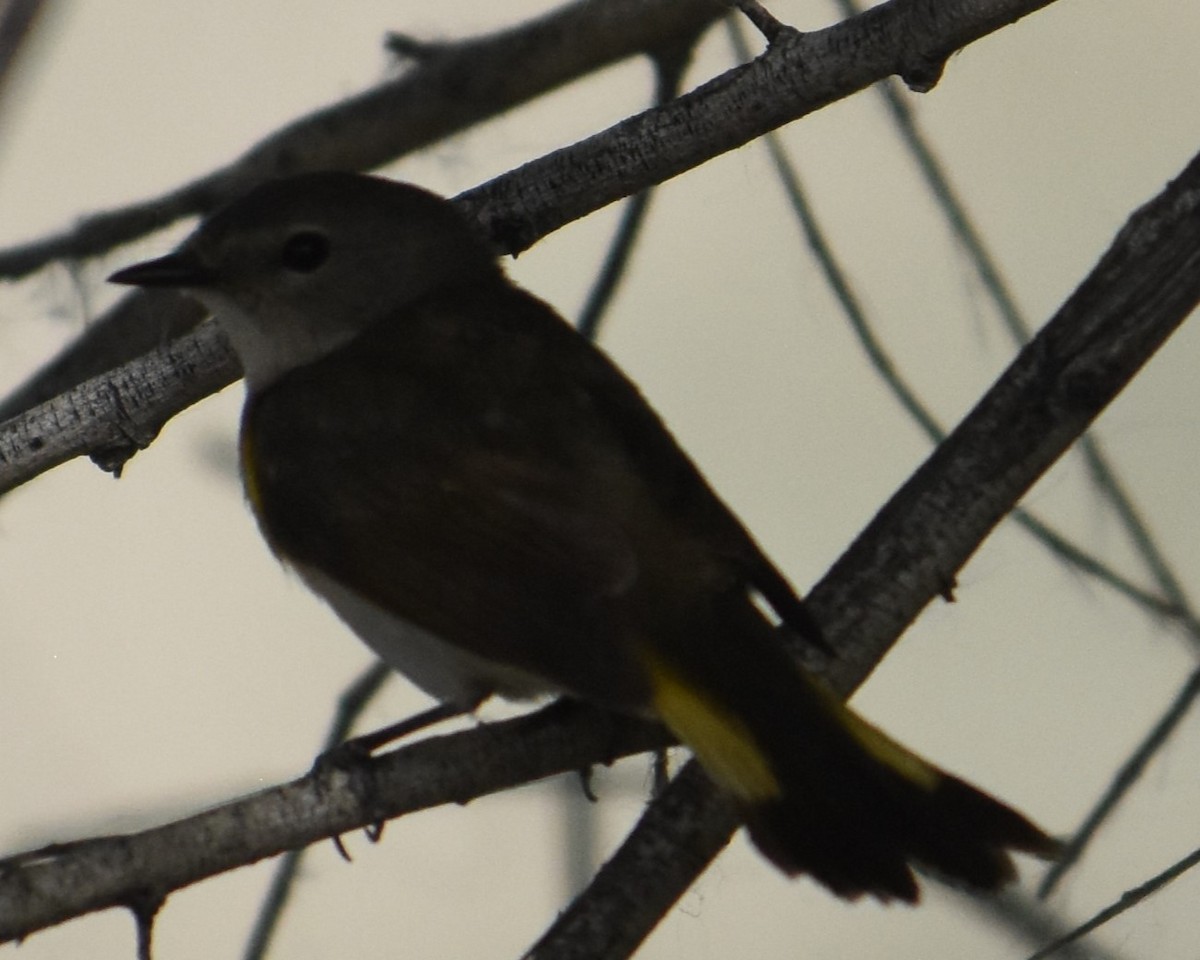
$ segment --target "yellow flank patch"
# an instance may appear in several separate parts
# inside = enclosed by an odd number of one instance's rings
[[[243,424],[239,439],[239,450],[244,489],[247,499],[256,515],[261,515],[260,505],[261,501],[251,434],[248,424]]]
[[[760,803],[781,797],[782,789],[765,755],[747,727],[739,718],[676,672],[660,658],[648,651],[643,651],[643,658],[650,672],[654,706],[663,721],[695,754],[711,777],[722,787],[743,802]]]
[[[844,725],[858,743],[875,759],[892,769],[902,777],[923,789],[932,792],[937,786],[942,774],[938,769],[890,738],[882,731],[861,717],[823,688],[821,692],[830,698],[837,709]]]

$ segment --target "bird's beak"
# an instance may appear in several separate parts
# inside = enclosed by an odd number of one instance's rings
[[[191,288],[207,286],[215,279],[216,273],[192,252],[185,249],[117,271],[108,278],[109,282],[142,287]]]

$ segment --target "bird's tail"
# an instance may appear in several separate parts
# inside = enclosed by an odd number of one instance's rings
[[[712,778],[737,800],[754,844],[787,875],[807,873],[840,896],[853,899],[867,893],[883,901],[917,902],[919,892],[911,866],[917,863],[949,879],[984,891],[997,889],[1016,875],[1009,851],[1021,851],[1048,859],[1056,855],[1059,844],[1017,811],[917,756],[857,715],[787,657],[760,613],[748,604],[731,604],[691,637],[685,651],[644,650],[656,711],[682,742],[691,747]]]

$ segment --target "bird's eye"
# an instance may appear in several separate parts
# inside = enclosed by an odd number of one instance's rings
[[[281,260],[284,267],[295,272],[310,273],[322,265],[328,257],[330,250],[329,240],[324,234],[314,231],[301,231],[292,235],[286,240],[282,249]]]

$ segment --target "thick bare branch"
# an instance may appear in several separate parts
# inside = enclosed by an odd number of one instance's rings
[[[456,198],[500,251],[517,252],[550,232],[609,203],[671,177],[893,73],[911,76],[939,62],[954,50],[1052,1],[1042,0],[892,0],[850,21],[805,36],[789,32],[757,61],[728,72],[691,93],[621,123],[604,132],[519,168]],[[0,408],[0,417],[14,417],[30,399],[37,402],[72,385],[38,379],[21,391],[20,404],[11,401]],[[11,488],[15,475],[28,479],[29,473],[16,461],[0,462],[0,491]],[[157,320],[176,329],[183,325],[169,312]],[[183,407],[163,405],[160,423]],[[126,330],[119,344],[126,351],[134,341]],[[88,451],[79,449],[58,454],[62,460]],[[100,353],[94,339],[89,342],[89,357]]]
[[[101,377],[94,378],[6,422],[0,430],[0,492],[6,491],[51,468],[86,452],[103,468],[119,474],[121,467],[135,452],[148,446],[171,416],[241,377],[240,368],[214,320],[167,344]]]
[[[275,787],[167,825],[127,835],[102,837],[26,853],[0,862],[0,943],[17,939],[76,916],[116,906],[128,906],[147,896],[160,897],[204,878],[327,838],[440,804],[463,803],[482,795],[627,754],[654,748],[668,742],[662,729],[605,715],[585,707],[553,705],[533,715],[448,736],[429,738],[349,769],[331,765],[287,784]]]
[[[660,183],[896,73],[923,87],[952,52],[1048,4],[1053,0],[891,0],[854,18],[808,34],[786,29],[760,58],[727,72],[666,105],[638,114],[596,135],[531,162],[460,197],[481,222],[498,249],[515,254],[552,231],[651,184]]]

